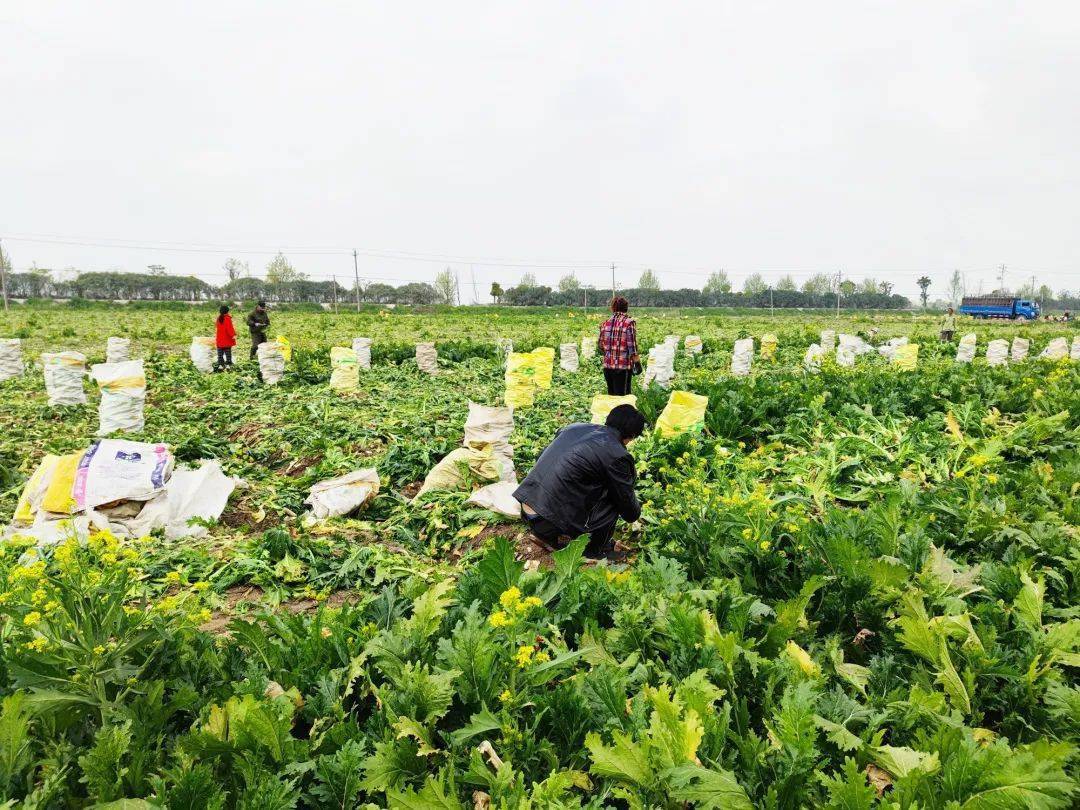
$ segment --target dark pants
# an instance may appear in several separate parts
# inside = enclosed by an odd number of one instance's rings
[[[217,347],[217,360],[216,367],[223,369],[228,367],[232,367],[233,363],[232,354],[232,347]]]
[[[941,330],[940,337],[942,342],[952,342],[954,334],[954,330]]]
[[[252,332],[251,334],[252,344],[250,352],[250,359],[252,360],[256,359],[257,355],[258,346],[267,340],[265,332]]]
[[[544,542],[557,548],[561,548],[568,544],[573,538],[564,533],[562,529],[539,515],[532,515],[522,512],[528,523],[531,533]],[[616,524],[616,519],[596,527],[590,534],[590,539],[584,552],[586,557],[599,557],[614,549],[613,537]]]
[[[603,371],[609,395],[621,396],[630,394],[631,388],[632,373],[630,369],[614,369],[605,367]]]

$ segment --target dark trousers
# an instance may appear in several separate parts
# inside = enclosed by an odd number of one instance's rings
[[[250,354],[250,359],[253,360],[257,357],[258,346],[267,340],[265,333],[255,332],[251,332],[252,344]]]
[[[609,395],[621,396],[630,394],[631,388],[632,373],[630,369],[614,369],[605,367],[603,371]]]
[[[574,538],[564,533],[562,529],[541,516],[523,513],[529,525],[530,532],[544,542],[557,548],[561,548],[567,545]],[[617,520],[612,520],[595,528],[590,534],[590,539],[584,552],[586,557],[598,557],[614,549],[613,537]]]
[[[954,330],[941,330],[940,337],[942,342],[952,342],[954,334]]]
[[[233,366],[232,351],[232,347],[217,347],[217,361],[216,366],[221,369]]]

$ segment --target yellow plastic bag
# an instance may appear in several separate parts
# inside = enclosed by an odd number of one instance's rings
[[[26,484],[18,502],[13,518],[14,522],[29,524],[33,522],[37,509],[34,503],[41,500],[53,476],[60,457],[50,454],[44,457],[35,470]]]
[[[896,348],[893,359],[893,363],[900,371],[914,371],[917,366],[919,348],[919,344],[909,343]]]
[[[535,380],[534,359],[531,353],[512,353],[508,355],[505,373],[506,389],[504,399],[505,404],[512,408],[519,408],[530,407],[533,403],[536,386]]]
[[[330,380],[330,386],[332,390],[345,392],[356,391],[359,387],[359,367],[356,353],[352,348],[332,347],[330,354],[332,370]]]
[[[591,405],[591,420],[593,424],[604,424],[609,413],[616,407],[625,404],[636,406],[637,398],[634,394],[619,396],[603,394],[599,394],[593,397]]]
[[[703,430],[705,413],[708,403],[708,397],[685,391],[673,391],[670,396],[669,401],[657,422],[656,429],[662,437],[669,438],[686,432]]]
[[[764,360],[772,360],[775,356],[778,343],[777,336],[772,333],[763,334],[760,340],[760,357]]]
[[[546,390],[551,388],[555,353],[555,350],[550,347],[539,347],[532,352],[535,384],[540,390]]]
[[[278,335],[276,342],[280,345],[283,358],[286,363],[291,362],[292,351],[290,342],[285,336]]]
[[[47,512],[66,514],[74,514],[77,505],[73,495],[73,490],[79,463],[83,456],[83,451],[73,454],[65,455],[58,458],[49,484],[42,502],[42,509]]]

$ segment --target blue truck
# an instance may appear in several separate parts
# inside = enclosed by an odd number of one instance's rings
[[[977,318],[1002,318],[1014,320],[1020,318],[1035,320],[1039,317],[1040,307],[1038,302],[1009,296],[981,296],[979,297],[964,297],[959,308],[959,313]]]

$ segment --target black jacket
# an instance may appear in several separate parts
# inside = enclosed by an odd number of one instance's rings
[[[267,313],[264,309],[261,313],[257,308],[247,315],[246,321],[249,331],[253,335],[259,335],[265,337],[265,332],[270,325],[270,321]]]
[[[514,493],[515,499],[530,506],[535,512],[572,536],[588,533],[621,517],[628,522],[637,521],[641,511],[634,489],[636,474],[633,458],[622,444],[617,431],[607,426],[588,424],[572,424],[561,430],[541,455],[534,467]]]

